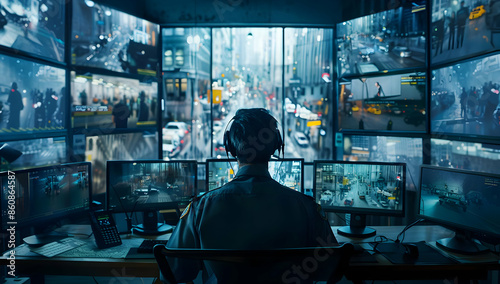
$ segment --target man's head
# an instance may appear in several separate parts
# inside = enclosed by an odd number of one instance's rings
[[[253,108],[251,109],[239,109],[231,121],[230,129],[224,133],[224,144],[227,152],[238,159],[240,163],[248,164],[265,163],[269,161],[270,157],[276,150],[283,151],[284,145],[281,135],[278,128],[278,122],[268,111],[262,108]]]

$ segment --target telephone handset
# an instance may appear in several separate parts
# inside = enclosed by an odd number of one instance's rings
[[[90,218],[92,229],[95,239],[97,247],[101,249],[121,245],[122,242],[115,223],[111,213],[107,211],[103,210],[96,211],[90,212]]]

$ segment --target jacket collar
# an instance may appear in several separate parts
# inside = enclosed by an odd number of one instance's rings
[[[251,165],[246,165],[238,169],[238,171],[235,177],[248,176],[262,176],[271,178],[270,174],[269,173],[267,165],[259,164],[249,164]]]

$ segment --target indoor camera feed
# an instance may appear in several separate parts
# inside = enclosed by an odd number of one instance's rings
[[[108,161],[107,166],[108,183],[107,190],[107,209],[117,212],[129,212],[160,209],[167,204],[176,203],[180,205],[187,205],[196,192],[197,165],[195,161]]]
[[[17,222],[18,224],[39,222],[43,219],[47,219],[64,217],[64,215],[83,211],[89,208],[90,188],[90,163],[76,163],[72,164],[65,164],[48,167],[35,168],[27,170],[17,171],[15,175],[10,174],[7,172],[0,174],[0,183],[2,187],[2,219],[5,223],[11,221]],[[15,218],[6,220],[9,215],[9,197],[15,192]]]
[[[424,67],[426,56],[426,31],[427,13],[425,0],[406,2],[401,7],[379,13],[358,18],[337,24],[337,57],[340,75],[361,74],[390,70],[420,67]]]
[[[430,51],[432,64],[440,63],[468,57],[489,52],[500,48],[500,21],[498,21],[500,14],[500,1],[476,1],[468,0],[448,1],[432,0],[431,49]]]
[[[271,177],[282,185],[283,185],[297,191],[302,192],[303,184],[303,159],[286,159],[284,160],[269,161],[268,165],[269,165],[268,169]],[[207,189],[210,191],[226,184],[234,178],[239,168],[236,160],[218,159],[207,159]]]
[[[0,134],[5,135],[64,129],[65,125],[65,100],[66,94],[65,87],[65,70],[4,55],[0,55],[0,70],[2,70],[2,74],[0,78]]]
[[[342,208],[355,212],[357,210],[365,210],[372,211],[376,210],[399,211],[403,211],[403,202],[405,183],[405,169],[404,164],[398,163],[391,164],[373,163],[365,163],[327,162],[315,161],[315,198],[317,203],[327,210]]]
[[[133,79],[92,74],[85,73],[85,75],[72,72],[71,77],[72,107],[72,123],[74,128],[98,128],[102,129],[125,128],[136,128],[155,127],[156,123],[157,109],[157,82],[143,82]]]
[[[149,76],[156,76],[158,60],[158,45],[157,40],[159,29],[158,25],[107,7],[93,1],[79,0],[73,2],[72,41],[72,61],[73,65],[101,68],[119,72],[124,72]]]
[[[499,101],[500,83],[498,79],[500,75],[500,54],[491,56],[457,64],[432,71],[431,86],[431,131],[435,133],[444,133],[463,134],[487,136],[500,136],[500,108]]]
[[[42,0],[34,1],[4,0],[0,0],[0,43],[1,45],[48,58],[60,62],[64,62],[65,30],[65,1]]]
[[[379,130],[396,131],[425,131],[426,121],[426,102],[425,98],[426,90],[426,78],[425,73],[411,73],[405,74],[354,79],[341,79],[339,103],[339,129]]]
[[[459,228],[471,230],[478,230],[484,232],[490,232],[498,236],[500,235],[500,223],[498,217],[500,214],[500,202],[498,194],[500,190],[500,175],[485,174],[469,171],[460,171],[446,168],[428,167],[422,167],[420,190],[420,203],[419,212],[424,218],[428,218],[449,224]]]

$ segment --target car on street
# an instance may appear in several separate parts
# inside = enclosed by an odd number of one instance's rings
[[[170,134],[176,134],[181,140],[184,139],[184,136],[189,133],[188,127],[186,123],[184,122],[169,122],[163,129],[163,136]]]
[[[374,54],[374,49],[372,48],[364,47],[359,49],[359,54],[363,60],[368,61],[370,60],[370,55]]]
[[[353,206],[354,200],[352,199],[345,199],[344,201],[344,205],[347,206]]]
[[[164,157],[173,158],[177,156],[181,150],[181,144],[179,136],[178,137],[175,133],[171,133],[169,134],[163,135],[163,141],[162,145],[163,155]]]
[[[216,121],[213,121],[213,132],[216,133],[220,132],[222,130],[223,126],[223,125],[222,121],[218,120],[214,120]]]
[[[402,58],[406,58],[411,57],[411,51],[408,47],[402,46],[396,46],[393,48],[393,52],[398,56]]]
[[[472,20],[480,17],[487,12],[485,11],[484,6],[484,5],[481,5],[473,9],[470,13],[469,19]]]
[[[309,142],[307,138],[304,133],[300,132],[295,132],[294,136],[295,140],[299,146],[303,147],[307,147],[309,146]]]

